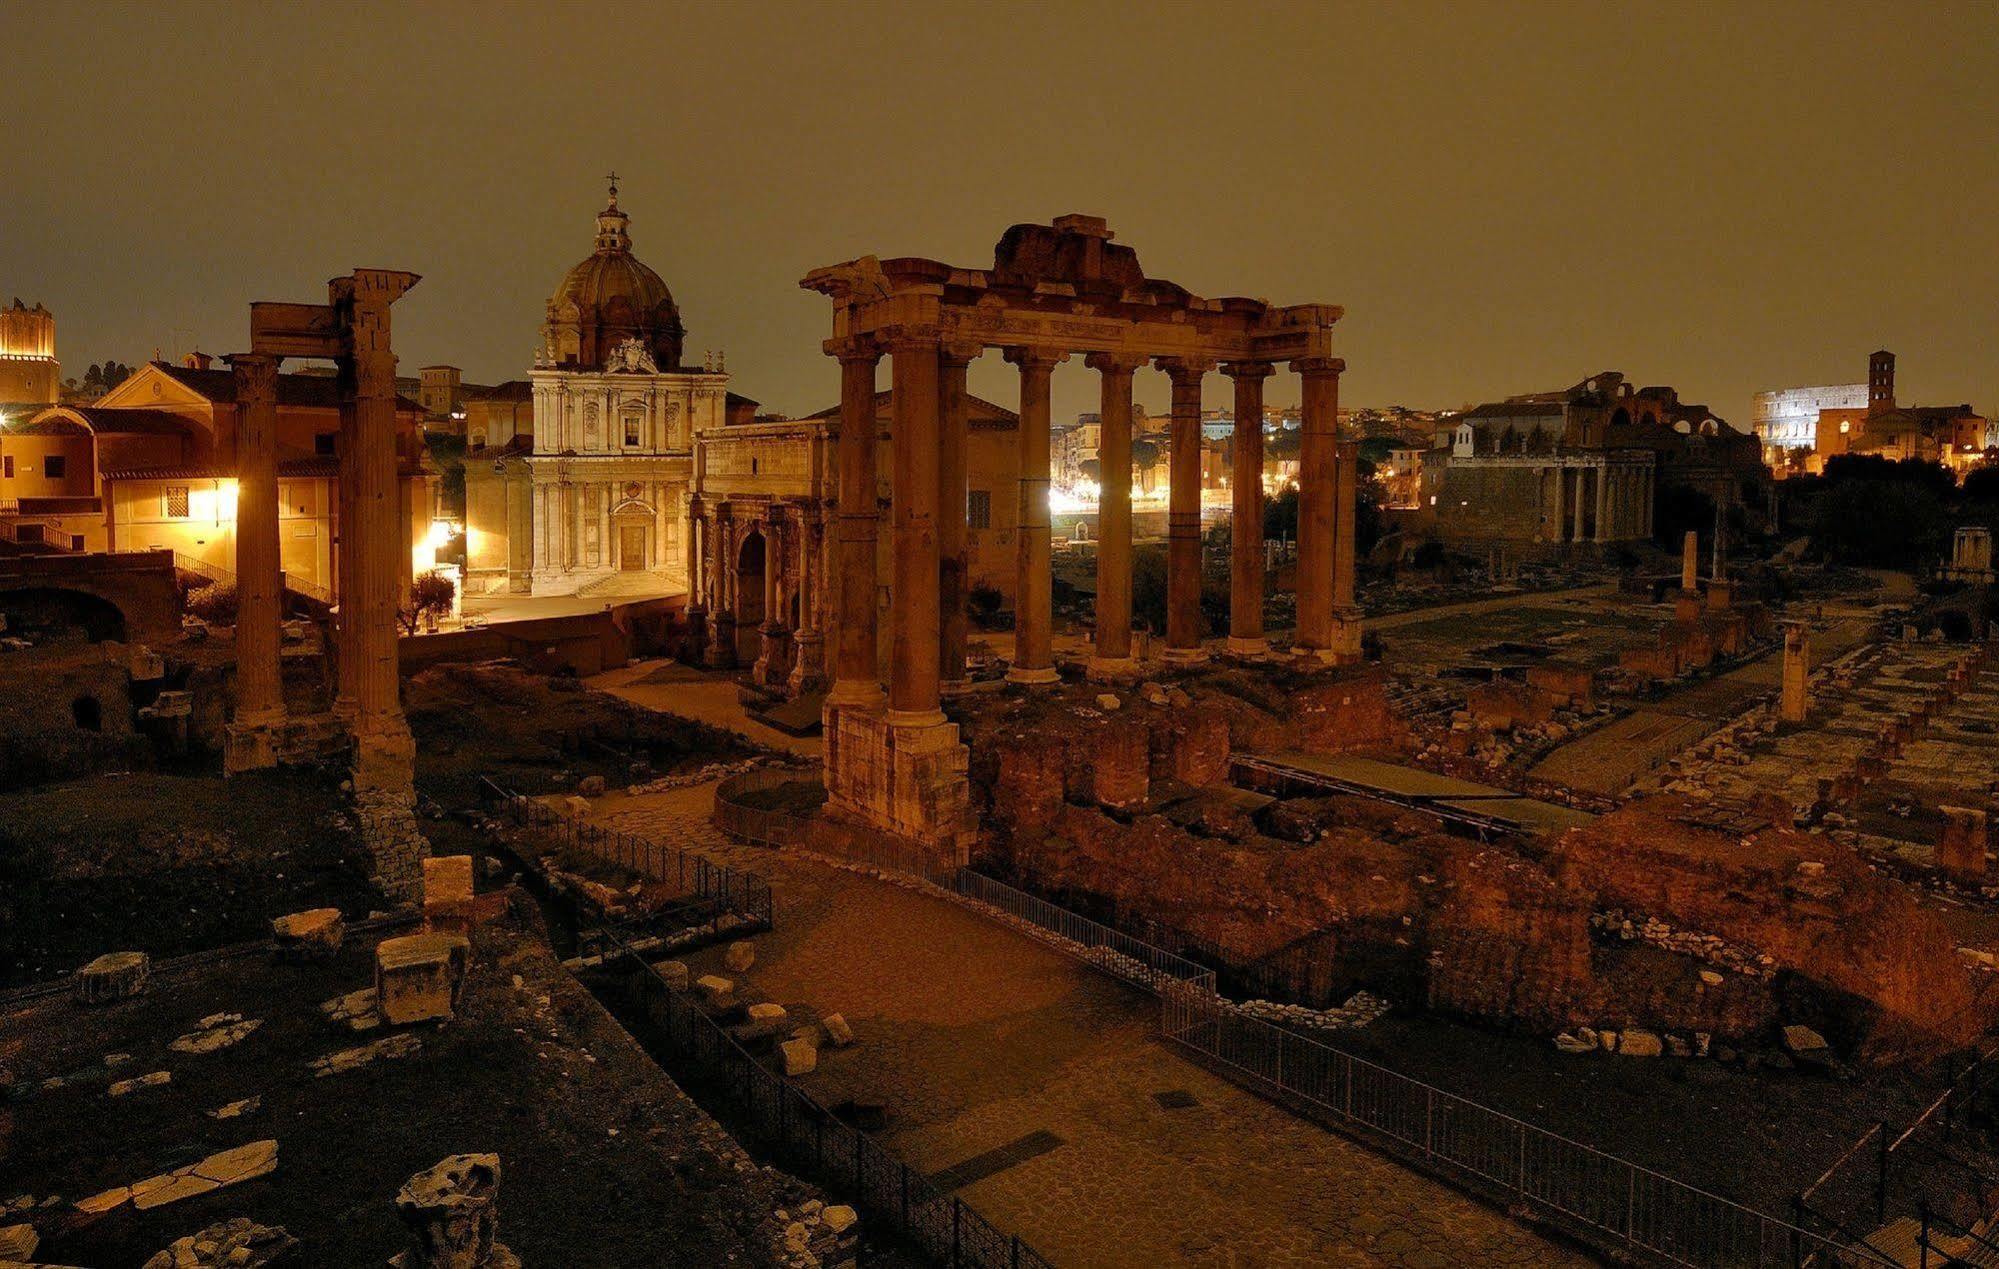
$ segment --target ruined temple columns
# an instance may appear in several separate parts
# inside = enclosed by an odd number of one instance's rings
[[[226,736],[225,771],[229,773],[275,765],[276,759],[272,730],[284,717],[280,664],[281,589],[278,488],[276,474],[277,357],[249,352],[229,358],[235,381],[237,482],[236,559],[238,610],[236,626],[236,708]]]
[[[1806,720],[1809,704],[1809,629],[1802,623],[1787,623],[1784,628],[1780,712],[1781,721],[1800,724]]]
[[[688,497],[686,548],[690,601],[685,613],[690,642],[696,657],[705,659],[709,633],[706,620],[709,602],[707,569],[705,556],[709,534],[704,503],[699,494]]]
[[[1051,589],[1050,439],[1052,371],[1068,355],[1025,348],[1008,349],[1004,357],[1020,369],[1019,430],[1020,460],[1014,658],[1006,679],[1024,685],[1047,685],[1060,681],[1052,660],[1051,633],[1052,598]]]
[[[774,500],[766,509],[762,531],[764,539],[764,582],[763,605],[764,619],[759,629],[760,641],[758,658],[753,668],[753,678],[760,684],[771,687],[785,672],[785,647],[788,630],[785,620],[785,595],[783,585],[787,539],[781,506]]]
[[[1131,671],[1132,559],[1131,470],[1132,376],[1145,359],[1121,354],[1093,353],[1085,363],[1101,375],[1099,467],[1100,479],[1095,645],[1088,669],[1093,676],[1116,676]]]
[[[966,382],[968,365],[982,353],[983,345],[947,343],[940,348],[939,521],[938,525],[940,636],[940,688],[947,694],[967,688],[966,659],[968,636],[968,575],[967,542],[968,481],[967,460],[968,401]]]
[[[816,501],[801,514],[799,560],[800,622],[793,639],[795,655],[787,686],[794,695],[817,691],[824,685],[824,639],[820,627],[821,594],[824,588],[822,556],[824,532],[821,514]]]
[[[1613,498],[1611,490],[1611,476],[1608,461],[1596,467],[1596,491],[1595,540],[1599,545],[1611,541]]]
[[[1574,486],[1573,520],[1571,540],[1576,543],[1586,542],[1587,470],[1583,468],[1573,468]]]
[[[1362,631],[1361,612],[1356,602],[1356,542],[1358,455],[1359,441],[1344,438],[1336,443],[1337,481],[1335,495],[1335,531],[1333,553],[1332,603],[1332,651],[1337,662],[1348,663],[1360,660]]]
[[[359,588],[359,565],[354,532],[356,468],[351,456],[355,445],[355,406],[353,398],[353,368],[351,362],[342,362],[337,369],[341,382],[340,429],[337,444],[339,463],[336,487],[336,571],[334,593],[337,607],[333,617],[335,652],[335,697],[331,711],[351,727],[358,709],[355,683],[359,665],[353,600]]]
[[[1202,568],[1200,475],[1202,379],[1214,363],[1164,358],[1158,364],[1171,381],[1167,595],[1165,659],[1185,664],[1206,659],[1202,646],[1205,622],[1200,607]]]
[[[1234,416],[1231,455],[1232,514],[1231,521],[1231,595],[1228,652],[1241,656],[1259,656],[1269,651],[1263,624],[1264,583],[1263,404],[1263,380],[1274,372],[1269,362],[1235,362],[1222,369],[1234,382]]]
[[[837,455],[837,546],[839,557],[834,683],[827,697],[828,706],[878,706],[884,697],[878,680],[876,620],[878,503],[877,486],[877,431],[874,384],[881,348],[870,340],[851,338],[829,346],[841,363],[842,383]]]
[[[710,639],[705,654],[705,664],[712,668],[729,668],[735,665],[736,637],[736,621],[733,595],[735,576],[732,546],[731,504],[725,501],[714,505],[710,525],[712,610]]]
[[[1312,358],[1292,362],[1292,369],[1301,375],[1303,392],[1301,415],[1296,624],[1294,652],[1325,661],[1335,659],[1333,582],[1337,507],[1337,379],[1345,364],[1338,358]]]
[[[936,334],[919,330],[899,332],[891,341],[892,366],[893,554],[889,723],[898,730],[942,726],[946,720],[940,708],[939,512],[940,480],[940,349]]]

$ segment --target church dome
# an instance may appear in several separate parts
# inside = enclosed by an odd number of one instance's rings
[[[569,370],[601,370],[622,343],[637,338],[661,369],[670,370],[680,366],[685,331],[677,307],[664,280],[632,253],[628,216],[618,207],[616,184],[611,185],[608,205],[597,216],[596,244],[592,254],[568,270],[548,302],[540,362],[546,365]]]

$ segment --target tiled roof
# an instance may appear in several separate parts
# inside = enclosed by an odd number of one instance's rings
[[[333,375],[282,373],[278,377],[278,403],[282,405],[313,408],[339,408],[339,380]],[[156,361],[151,364],[209,401],[232,404],[235,400],[235,380],[233,371],[226,369],[199,369]],[[406,397],[398,396],[398,408],[422,414],[422,406]]]

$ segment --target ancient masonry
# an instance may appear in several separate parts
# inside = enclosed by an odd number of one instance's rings
[[[277,374],[282,357],[333,359],[341,388],[338,591],[342,598],[336,617],[337,691],[333,712],[353,733],[353,793],[375,885],[394,902],[413,902],[421,890],[421,862],[428,849],[414,821],[413,742],[401,708],[396,617],[401,583],[397,467],[395,359],[390,342],[390,306],[420,280],[413,272],[359,268],[330,282],[326,305],[260,302],[251,306],[251,352],[230,357],[240,404],[238,526],[237,702],[226,745],[225,767],[231,774],[276,764],[287,724],[280,673],[281,580],[276,445]]]
[[[1170,282],[1145,276],[1131,247],[1115,246],[1102,218],[1072,215],[1007,230],[989,270],[958,268],[931,259],[866,257],[815,270],[800,284],[834,301],[834,331],[824,350],[842,363],[839,465],[836,666],[825,709],[827,784],[833,813],[961,854],[972,832],[964,744],[940,708],[941,683],[965,678],[965,383],[968,364],[993,347],[1021,372],[1019,584],[1012,682],[1039,687],[1057,681],[1050,646],[1049,387],[1053,367],[1079,352],[1101,378],[1102,468],[1115,473],[1130,468],[1133,373],[1150,363],[1167,372],[1173,383],[1166,659],[1180,663],[1201,661],[1199,476],[1200,384],[1218,366],[1235,381],[1236,419],[1261,420],[1262,381],[1283,361],[1303,379],[1298,618],[1293,650],[1311,665],[1358,661],[1360,628],[1352,581],[1357,442],[1337,438],[1338,382],[1345,363],[1331,354],[1331,329],[1343,311],[1333,305],[1274,306],[1253,298],[1200,298]],[[1100,494],[1093,677],[1113,680],[1133,676],[1131,506],[1125,481],[1109,480]],[[892,672],[885,697],[877,678],[874,378],[882,354],[892,357]],[[1233,561],[1230,653],[1263,654],[1260,562],[1239,551]],[[1238,429],[1234,451],[1237,515],[1260,522],[1261,437],[1252,426]]]

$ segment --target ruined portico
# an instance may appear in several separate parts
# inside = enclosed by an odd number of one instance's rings
[[[337,694],[333,710],[354,736],[353,787],[373,882],[388,898],[407,902],[419,891],[425,844],[414,823],[413,742],[401,707],[396,613],[408,575],[408,544],[402,540],[395,367],[390,338],[390,306],[420,280],[413,272],[359,268],[330,282],[327,305],[258,302],[251,305],[251,351],[231,358],[239,400],[237,704],[229,729],[225,766],[230,773],[274,765],[286,717],[279,666],[282,585],[275,452],[278,367],[285,356],[333,360],[341,387],[339,605],[336,611]]]
[[[1291,650],[1314,665],[1359,659],[1359,621],[1353,598],[1354,445],[1337,439],[1338,378],[1345,364],[1331,353],[1331,329],[1343,312],[1331,305],[1278,306],[1248,298],[1202,298],[1169,281],[1146,277],[1131,248],[1115,244],[1103,219],[1072,214],[1047,225],[1015,225],[998,243],[991,269],[963,269],[929,259],[866,257],[813,271],[800,284],[834,301],[834,332],[824,349],[842,362],[837,653],[825,717],[827,784],[833,812],[961,853],[971,834],[963,744],[940,707],[945,683],[963,680],[964,368],[988,349],[998,349],[1021,373],[1019,568],[1012,682],[1031,687],[1053,683],[1048,520],[1048,383],[1055,367],[1075,355],[1100,376],[1103,471],[1128,472],[1134,372],[1155,365],[1172,378],[1174,457],[1170,482],[1167,657],[1184,664],[1207,656],[1200,610],[1199,468],[1198,438],[1203,378],[1220,365],[1235,379],[1238,397],[1261,395],[1262,379],[1285,364],[1305,383],[1298,628]],[[1107,478],[1100,496],[1096,626],[1088,667],[1093,676],[1116,680],[1136,673],[1131,627],[1132,551],[1128,481]],[[873,488],[873,383],[884,354],[893,376],[890,669],[885,700],[875,665],[878,505],[848,494]],[[1232,620],[1229,652],[1261,653],[1261,559],[1237,552],[1236,603],[1254,597],[1259,612]],[[1261,525],[1261,435],[1237,444],[1237,515]],[[1262,413],[1236,411],[1251,433]]]

